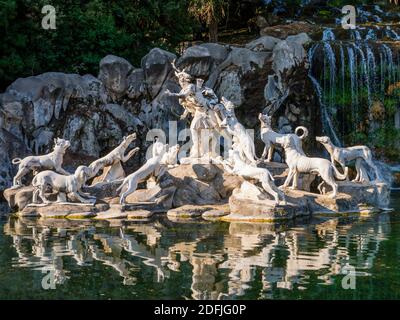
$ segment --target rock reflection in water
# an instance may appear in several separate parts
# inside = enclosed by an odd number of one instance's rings
[[[280,225],[240,223],[216,223],[197,221],[177,223],[161,218],[147,222],[122,222],[110,224],[106,221],[90,221],[50,220],[10,219],[4,228],[4,233],[12,238],[17,257],[12,260],[13,268],[30,268],[34,270],[54,270],[57,285],[63,285],[74,275],[64,264],[64,257],[71,257],[79,268],[90,268],[97,262],[112,268],[121,276],[123,285],[136,286],[141,281],[163,284],[172,275],[181,281],[173,285],[188,288],[180,298],[205,299],[224,299],[244,296],[248,290],[258,289],[258,298],[272,298],[274,289],[306,289],[310,282],[310,272],[316,272],[319,284],[332,285],[335,276],[342,274],[343,267],[350,265],[356,268],[356,275],[368,276],[381,243],[390,232],[389,215],[384,213],[370,218],[347,218],[317,219],[294,225]]]

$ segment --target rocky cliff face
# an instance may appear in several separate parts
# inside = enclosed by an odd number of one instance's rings
[[[212,87],[220,97],[224,96],[236,103],[238,117],[247,128],[255,129],[257,150],[261,154],[262,144],[258,136],[259,130],[258,113],[264,110],[274,114],[276,129],[285,132],[293,131],[294,127],[301,124],[318,130],[317,121],[318,113],[311,111],[316,109],[313,88],[307,77],[308,66],[305,48],[310,40],[306,33],[280,39],[266,35],[249,43],[244,48],[218,44],[206,43],[190,47],[179,58],[169,52],[155,48],[143,57],[140,68],[135,68],[125,59],[110,55],[100,61],[98,76],[57,73],[53,72],[15,80],[0,97],[0,191],[10,186],[16,168],[11,163],[12,158],[35,154],[43,154],[51,151],[53,138],[62,137],[71,141],[71,147],[66,158],[68,163],[85,163],[108,152],[119,143],[123,136],[131,132],[137,132],[139,138],[136,143],[142,149],[142,155],[127,162],[128,171],[134,170],[143,159],[146,148],[150,143],[145,140],[148,129],[159,128],[167,133],[170,128],[169,121],[178,120],[183,111],[177,99],[164,94],[166,89],[177,93],[180,89],[170,63],[175,60],[178,68],[185,68],[191,75],[204,79],[207,86]],[[178,131],[189,125],[184,121],[178,121]]]

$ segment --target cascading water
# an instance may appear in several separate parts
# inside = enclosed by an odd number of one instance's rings
[[[310,71],[309,77],[313,83],[321,105],[323,130],[337,145],[346,145],[358,143],[368,144],[372,147],[382,142],[382,133],[394,120],[391,115],[400,105],[399,101],[400,85],[400,67],[398,50],[396,48],[396,42],[399,38],[397,29],[390,26],[365,26],[345,31],[340,28],[326,28],[323,32],[321,41],[316,42],[309,50]]]

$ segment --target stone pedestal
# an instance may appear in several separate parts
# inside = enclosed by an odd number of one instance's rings
[[[246,181],[241,186],[241,187],[234,190],[232,195],[229,199],[230,215],[223,217],[222,220],[227,221],[241,221],[264,222],[271,222],[292,219],[299,216],[309,215],[310,212],[306,201],[294,201],[291,197],[287,197],[287,203],[281,202],[277,205],[274,200],[269,199],[269,196],[266,194],[259,188]]]
[[[30,204],[23,209],[24,210],[18,212],[17,215],[23,217],[31,217],[54,218],[64,218],[73,219],[84,218],[88,218],[96,216],[98,212],[105,211],[109,208],[109,204],[96,204],[66,203],[53,203],[49,204]]]

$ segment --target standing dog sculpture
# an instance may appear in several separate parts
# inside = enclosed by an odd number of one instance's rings
[[[13,187],[22,186],[22,178],[32,170],[32,171],[36,172],[40,169],[52,169],[64,175],[69,175],[69,173],[62,168],[63,158],[66,151],[70,146],[70,142],[67,140],[56,138],[58,139],[54,139],[55,146],[53,152],[46,155],[36,156],[29,156],[23,159],[16,158],[12,160],[12,164],[19,164],[19,169],[13,180]]]
[[[287,178],[282,187],[287,188],[292,180],[293,178],[292,189],[296,190],[298,187],[298,178],[300,173],[318,173],[324,181],[318,187],[321,193],[321,187],[325,181],[334,190],[330,197],[336,199],[338,186],[334,178],[335,177],[340,180],[345,180],[348,173],[348,167],[345,168],[345,173],[341,174],[329,160],[321,158],[310,158],[301,153],[296,149],[296,145],[292,136],[288,135],[288,136],[279,137],[275,140],[284,147],[285,150],[286,162],[289,168],[289,172]]]
[[[117,192],[121,191],[120,196],[120,203],[121,205],[125,204],[126,198],[129,194],[133,193],[137,188],[138,184],[147,180],[151,175],[157,176],[161,176],[165,169],[165,166],[172,165],[176,164],[176,161],[179,150],[179,145],[175,145],[167,151],[164,150],[167,148],[157,148],[157,146],[153,148],[153,156],[147,160],[145,164],[136,171],[128,176],[124,179],[121,185],[117,190]],[[162,151],[159,153],[154,153],[157,149]],[[156,144],[160,144],[160,142],[156,142]]]
[[[80,191],[90,174],[90,169],[85,166],[79,166],[73,175],[61,175],[52,171],[48,170],[38,173],[34,178],[31,185],[34,187],[33,198],[33,203],[38,203],[38,196],[40,196],[41,200],[46,204],[51,202],[46,198],[45,193],[48,188],[51,188],[53,193],[62,193],[75,200],[77,200],[83,203],[92,203],[96,198]],[[59,199],[58,201],[63,201]]]
[[[308,128],[301,126],[297,127],[294,134],[281,134],[274,131],[271,126],[271,117],[267,115],[260,113],[259,118],[261,125],[261,138],[265,145],[265,147],[261,159],[265,159],[267,155],[267,162],[271,162],[273,154],[274,149],[274,145],[277,144],[277,138],[285,136],[290,136],[293,138],[293,142],[295,147],[298,152],[304,155],[304,152],[302,148],[302,140],[308,136]],[[300,137],[296,134],[302,129],[303,133]]]
[[[243,125],[239,122],[235,115],[234,110],[234,106],[232,102],[222,97],[221,101],[224,106],[226,110],[226,116],[220,125],[222,128],[226,128],[228,133],[233,136],[233,148],[239,151],[240,157],[247,163],[256,164],[256,157],[254,141]]]
[[[347,162],[354,160],[356,160],[356,169],[357,173],[356,178],[352,181],[357,182],[364,182],[361,180],[369,178],[362,175],[361,169],[362,165],[361,161],[363,160],[374,170],[376,179],[380,179],[379,171],[375,165],[372,160],[372,154],[370,149],[366,146],[356,146],[344,148],[338,147],[332,143],[330,138],[326,136],[316,137],[316,141],[320,142],[326,149],[330,155],[332,165],[335,164],[335,161],[339,163],[343,169],[344,169]]]

